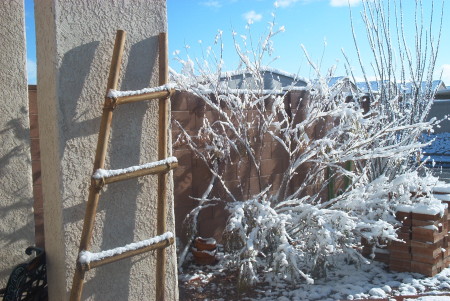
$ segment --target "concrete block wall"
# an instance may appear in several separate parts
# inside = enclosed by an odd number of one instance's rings
[[[183,237],[183,221],[186,216],[199,202],[192,199],[201,197],[210,182],[211,175],[207,167],[184,143],[175,143],[181,132],[175,121],[179,122],[182,127],[191,135],[196,135],[206,117],[210,122],[217,121],[217,115],[204,105],[203,100],[185,91],[177,91],[172,98],[172,139],[174,143],[173,151],[179,162],[179,167],[174,172],[174,192],[177,236]],[[240,200],[244,200],[251,196],[260,192],[259,180],[254,169],[246,159],[232,154],[235,164],[229,164],[219,167],[223,169],[225,182],[232,193]],[[270,135],[266,134],[262,142],[262,148],[254,147],[261,150],[261,182],[263,188],[270,184],[272,193],[280,187],[282,175],[288,164],[288,159],[286,153],[280,144],[273,139]],[[198,224],[200,236],[213,237],[220,241],[228,216],[227,212],[222,204],[206,208],[200,213]],[[306,116],[306,109],[309,98],[307,91],[291,91],[286,96],[284,101],[295,118],[294,122],[302,122]],[[308,129],[311,138],[320,138],[326,126],[324,119]],[[296,189],[302,182],[306,174],[307,166],[302,166],[293,181],[290,190]],[[231,201],[221,186],[217,184],[212,191],[212,195],[223,200]],[[309,187],[309,194],[317,188]],[[252,112],[248,112],[249,118],[253,118]],[[327,195],[325,190],[323,197]]]
[[[179,167],[173,171],[174,183],[174,199],[176,227],[176,233],[180,235],[184,217],[199,203],[191,198],[201,196],[200,186],[202,182],[207,182],[209,178],[209,174],[202,166],[198,166],[197,158],[194,157],[190,149],[185,145],[176,143],[177,139],[181,132],[178,126],[172,122],[172,140],[175,145],[173,148],[173,155],[178,158]],[[194,135],[201,125],[200,123],[197,125],[200,120],[196,115],[200,115],[200,101],[191,94],[183,91],[178,91],[171,98],[171,119],[179,122],[183,128],[187,130],[189,134]]]

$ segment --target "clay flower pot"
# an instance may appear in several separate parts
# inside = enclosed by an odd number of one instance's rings
[[[207,238],[197,237],[194,241],[194,246],[197,250],[201,251],[205,250],[210,251],[216,250],[217,246],[216,240],[213,238]]]
[[[206,238],[197,237],[194,241],[194,245],[191,250],[194,256],[194,260],[195,260],[197,264],[202,264],[206,265],[215,263],[216,261],[217,245],[215,239],[211,238],[205,239]]]
[[[194,246],[191,250],[194,256],[194,259],[197,264],[201,264],[205,265],[212,264],[216,262],[216,256],[215,258],[216,253],[216,250],[212,251],[203,250],[201,251],[197,250]]]

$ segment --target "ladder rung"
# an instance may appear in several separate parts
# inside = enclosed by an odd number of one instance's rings
[[[149,239],[134,243],[128,244],[125,246],[103,251],[97,253],[93,253],[88,251],[81,251],[79,254],[78,262],[81,266],[82,270],[87,271],[94,268],[110,263],[158,249],[166,248],[174,243],[174,235],[170,231],[163,234]]]
[[[118,105],[146,100],[165,98],[171,96],[174,92],[175,85],[171,84],[167,84],[165,85],[153,88],[147,88],[139,90],[131,91],[125,91],[109,90],[107,97],[112,98],[116,100],[115,104]]]
[[[97,169],[93,175],[92,178],[96,181],[97,185],[104,184],[108,184],[116,182],[135,178],[147,175],[154,174],[164,173],[170,171],[178,166],[178,162],[176,157],[169,157],[167,159],[136,166],[132,166],[127,168],[121,169],[109,170],[101,169]]]

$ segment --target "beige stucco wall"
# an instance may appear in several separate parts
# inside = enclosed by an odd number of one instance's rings
[[[0,288],[5,287],[9,275],[13,267],[29,258],[24,252],[26,247],[34,244],[34,231],[31,168],[31,162],[29,146],[29,130],[28,109],[24,20],[24,7],[23,0],[0,1],[0,82],[2,86],[0,90],[0,218]]]
[[[37,39],[39,125],[41,136],[41,157],[49,288],[51,300],[67,300],[71,285],[78,249],[102,109],[116,29],[127,30],[127,37],[123,67],[119,87],[123,90],[133,90],[158,85],[158,33],[167,30],[166,3],[162,0],[119,0],[103,1],[81,0],[38,0],[35,4]],[[100,197],[92,250],[97,251],[113,248],[156,235],[156,175],[109,185]],[[132,104],[116,108],[114,115],[106,168],[121,168],[157,160],[157,102]],[[87,273],[83,298],[90,300],[153,300],[155,292],[155,253],[148,254],[101,267]],[[166,295],[170,301],[178,298],[177,286],[175,246],[169,249],[169,262]],[[168,230],[174,231],[173,208],[171,204],[169,213]]]

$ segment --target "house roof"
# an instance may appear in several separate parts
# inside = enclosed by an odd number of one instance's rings
[[[413,86],[412,82],[394,84],[394,83],[386,80],[384,81],[371,81],[367,84],[366,82],[357,82],[356,85],[360,90],[361,92],[365,93],[369,93],[369,86],[372,93],[379,93],[381,88],[385,85],[391,85],[391,87],[396,87],[402,92],[408,94],[412,93]],[[431,88],[434,91],[438,91],[442,90],[446,88],[444,82],[441,80],[433,80]],[[423,81],[420,86],[421,91],[426,91],[427,87],[427,82]]]
[[[220,75],[220,81],[226,84],[230,89],[254,89],[261,88],[265,90],[280,90],[301,88],[307,87],[311,84],[309,80],[294,74],[265,66],[258,69],[261,74],[263,82],[263,87],[256,87],[259,86],[248,69],[229,72],[225,72]]]
[[[320,82],[316,80],[311,81],[305,78],[292,73],[266,66],[262,66],[258,70],[261,74],[263,82],[263,88],[258,84],[252,75],[252,72],[246,69],[224,72],[220,74],[219,80],[223,89],[234,91],[241,93],[247,90],[261,89],[267,93],[273,91],[280,92],[288,90],[302,90],[313,87]],[[407,94],[411,93],[413,86],[411,82],[400,84],[396,84],[388,80],[380,81],[358,82],[354,83],[348,76],[336,76],[325,79],[329,88],[342,83],[352,91],[358,90],[362,93],[369,94],[369,89],[375,94],[379,93],[383,85],[388,86],[392,89],[396,88]],[[431,87],[433,91],[438,91],[436,95],[436,99],[450,99],[450,87],[446,88],[445,83],[441,80],[434,80]],[[181,76],[172,69],[169,70],[172,77]],[[427,82],[421,82],[421,90],[425,91],[427,87]],[[198,76],[196,79],[197,82],[203,82],[207,85],[202,76]]]
[[[393,82],[386,80],[382,81],[369,81],[368,83],[366,82],[357,82],[356,85],[361,92],[364,93],[369,93],[369,87],[371,92],[373,93],[379,93],[381,89],[383,86],[387,86],[394,87],[395,85]]]
[[[335,76],[337,77],[332,77],[328,79],[327,83],[329,87],[332,87],[337,84],[344,81],[350,81],[349,77],[343,76]]]
[[[434,93],[435,92],[446,89],[445,83],[441,80],[433,80],[431,84],[431,89]],[[409,83],[402,84],[398,84],[398,86],[401,90],[407,94],[408,94],[412,93],[413,85],[411,82],[407,82]],[[424,80],[421,84],[421,88],[420,86],[421,91],[426,91],[427,89],[427,82],[425,81]]]

